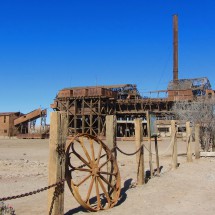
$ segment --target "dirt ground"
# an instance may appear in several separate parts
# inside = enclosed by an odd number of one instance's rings
[[[180,164],[177,170],[171,170],[171,147],[166,153],[170,140],[166,139],[158,142],[160,154],[167,153],[160,157],[160,166],[163,166],[160,176],[156,176],[149,180],[148,183],[142,186],[133,186],[136,181],[136,156],[125,156],[118,152],[118,164],[121,176],[121,184],[122,188],[120,201],[115,207],[109,210],[97,212],[97,214],[121,214],[125,215],[136,214],[153,214],[164,215],[199,214],[210,215],[214,214],[215,208],[214,200],[215,200],[215,158],[202,158],[198,160],[193,159],[193,163],[187,163],[185,154],[186,148],[186,143],[180,139],[178,142],[178,151],[179,155],[178,160]],[[48,182],[48,161],[49,151],[48,140],[28,140],[6,139],[0,139],[0,198],[19,194],[35,190],[47,186]],[[47,190],[38,194],[5,202],[7,204],[12,205],[18,215],[28,215],[47,214]],[[65,188],[65,215],[76,214],[86,214],[90,213],[83,210],[76,201],[66,185]],[[135,152],[135,142],[118,142],[118,147],[127,152]],[[148,153],[145,149],[145,170],[149,170]],[[157,165],[153,156],[153,166]]]

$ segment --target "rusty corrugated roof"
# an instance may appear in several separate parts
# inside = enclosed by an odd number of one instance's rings
[[[20,112],[0,112],[0,116],[8,116],[14,114],[20,114]]]

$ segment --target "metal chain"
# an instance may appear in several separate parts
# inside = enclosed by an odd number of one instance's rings
[[[56,199],[60,194],[64,192],[63,182],[62,184],[61,182],[61,184],[55,187],[55,189],[51,204],[49,212],[49,215],[51,215],[53,210],[54,204],[54,203]]]
[[[132,156],[136,154],[142,149],[144,145],[142,144],[139,148],[139,149],[132,153],[127,153],[121,150],[119,147],[114,147],[114,150],[116,148],[117,150],[123,154],[128,156]],[[111,152],[113,150],[112,148]]]
[[[117,146],[115,147],[111,150],[112,152],[116,149],[117,150],[123,154],[129,156],[131,156],[137,154],[141,149],[143,147],[148,151],[150,152],[150,150],[144,145],[146,144],[142,144],[138,150],[132,153],[127,153],[123,151],[118,147]],[[170,142],[169,146],[168,146],[166,151],[165,149],[165,152],[162,153],[158,156],[163,156],[166,152],[167,151],[168,151],[171,146],[173,143],[173,138]],[[152,156],[153,155],[157,155],[156,154],[151,152]],[[176,131],[173,137],[175,137],[177,132]]]
[[[60,157],[63,157],[61,158],[65,157],[65,146],[63,145],[58,145],[56,149],[56,150]]]
[[[62,179],[62,180],[56,183],[45,187],[40,189],[38,189],[34,191],[18,195],[14,196],[0,198],[0,201],[5,201],[15,199],[24,197],[36,194],[44,191],[56,186],[60,186],[60,185],[64,184],[65,180],[66,179]]]

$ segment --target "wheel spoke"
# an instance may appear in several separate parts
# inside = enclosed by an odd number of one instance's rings
[[[90,163],[88,163],[79,153],[78,154],[74,148],[74,144],[72,144],[72,146],[73,154],[78,158],[86,165],[90,168],[91,168]],[[78,140],[78,142],[79,142],[79,141]]]
[[[108,192],[107,192],[105,187],[103,183],[99,177],[97,178],[102,189],[107,199],[108,204],[110,205],[110,196],[108,194]]]
[[[77,141],[80,143],[83,150],[90,164],[91,162],[92,164],[92,161],[89,154],[88,153],[86,148],[83,143],[83,138],[82,136],[81,141]]]
[[[101,203],[99,191],[98,180],[98,178],[96,178],[95,181],[96,189],[97,203],[97,209],[99,210],[101,207]]]
[[[108,163],[111,159],[111,157],[107,159],[99,168],[100,169]]]
[[[90,144],[92,155],[92,161],[95,162],[95,155],[94,148],[93,141],[94,140],[90,139]]]
[[[100,147],[97,159],[97,164],[98,164],[101,157],[102,148],[102,144],[100,142]]]
[[[97,172],[100,174],[103,174],[116,176],[117,174],[118,173],[113,173],[102,171]]]
[[[90,168],[91,168],[90,164],[82,157],[77,153],[75,152],[74,154],[86,165]]]
[[[77,184],[74,185],[78,187],[85,182],[86,180],[90,178],[91,174],[89,175],[82,180],[82,181]]]
[[[87,195],[85,202],[89,203],[87,202],[89,202],[90,195],[92,191],[93,185],[94,179],[95,181],[95,176],[93,176],[91,180],[90,184]]]
[[[91,172],[91,169],[82,168],[72,167],[72,172],[74,170],[87,172]]]
[[[100,178],[109,186],[114,189],[114,185],[113,185],[106,179],[101,175],[100,174]]]

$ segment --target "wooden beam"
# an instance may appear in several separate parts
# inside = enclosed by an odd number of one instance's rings
[[[145,182],[144,164],[144,151],[143,146],[138,153],[137,151],[136,157],[137,159],[137,184],[140,185],[144,184]],[[135,137],[136,149],[138,150],[141,146],[143,137],[142,124],[142,119],[137,118],[139,119],[134,119],[135,127]]]
[[[200,152],[200,157],[215,157],[215,152]]]
[[[49,172],[48,179],[48,184],[51,185],[56,183],[60,181],[65,178],[65,156],[63,153],[65,150],[65,146],[67,134],[68,121],[67,118],[66,113],[54,112],[51,113],[50,128],[49,151],[49,164],[48,168]],[[52,215],[63,215],[64,213],[64,194],[63,190],[65,185],[61,185],[61,187],[54,187],[48,190],[48,209],[47,213],[50,214],[50,210]],[[59,152],[61,151],[62,153]]]
[[[110,150],[114,148],[116,145],[116,116],[114,115],[107,115],[106,118],[106,144]],[[114,154],[116,158],[116,150],[114,150]]]

